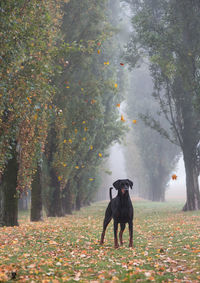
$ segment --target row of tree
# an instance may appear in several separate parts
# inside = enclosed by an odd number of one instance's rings
[[[0,225],[18,225],[18,200],[21,194],[31,188],[31,220],[37,221],[42,219],[42,207],[45,208],[47,216],[62,216],[90,203],[98,187],[99,179],[99,167],[109,145],[120,138],[125,129],[120,117],[116,106],[122,99],[118,91],[123,89],[122,79],[123,75],[122,67],[116,59],[120,53],[116,31],[115,15],[113,15],[113,7],[119,6],[119,1],[107,0],[100,1],[85,0],[71,1],[67,0],[29,1],[24,0],[16,1],[10,1],[2,0],[0,6],[2,14],[1,21],[2,44],[1,49],[1,73],[2,77],[0,115],[0,210]]]
[[[126,59],[130,66],[134,68],[143,61],[148,63],[151,76],[153,80],[154,88],[153,95],[159,105],[159,120],[155,115],[151,113],[154,109],[150,109],[149,113],[141,115],[146,124],[157,131],[164,137],[173,143],[179,146],[182,152],[185,165],[187,194],[187,200],[183,210],[195,210],[200,209],[200,198],[198,178],[200,171],[200,81],[199,73],[200,60],[200,20],[199,16],[200,10],[200,2],[197,0],[152,0],[145,1],[141,0],[126,0],[132,12],[132,23],[133,29],[130,41],[127,46]],[[172,152],[167,158],[174,160]],[[168,124],[163,122],[163,115]],[[151,145],[146,150],[151,150]],[[156,176],[156,181],[160,181]],[[154,157],[157,158],[156,152]],[[157,187],[156,182],[154,187]]]

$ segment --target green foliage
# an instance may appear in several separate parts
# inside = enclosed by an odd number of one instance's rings
[[[63,14],[62,33],[66,45],[75,45],[76,48],[69,48],[65,54],[58,60],[64,69],[59,75],[55,77],[55,82],[57,86],[57,92],[53,100],[54,107],[57,111],[49,131],[48,139],[48,143],[46,147],[46,156],[50,167],[54,171],[61,188],[65,191],[64,195],[71,193],[71,206],[74,207],[77,199],[81,199],[81,204],[87,203],[91,201],[97,188],[98,180],[97,182],[98,170],[103,158],[107,156],[106,151],[113,141],[117,141],[120,137],[125,129],[119,119],[118,111],[116,105],[122,98],[115,85],[118,81],[118,69],[119,63],[116,63],[116,57],[117,49],[113,35],[113,27],[109,20],[106,9],[107,1],[100,1],[94,5],[93,1],[85,0],[84,1],[68,2],[63,8]]]
[[[55,46],[58,36],[59,21],[61,17],[59,13],[59,4],[54,8],[54,0],[45,2],[36,0],[30,2],[25,0],[15,1],[2,1],[1,3],[1,45],[0,49],[1,69],[1,92],[0,96],[1,100],[0,109],[0,130],[1,134],[0,143],[0,172],[2,174],[8,160],[12,158],[12,153],[17,149],[19,166],[18,175],[18,188],[21,190],[31,185],[32,178],[38,160],[40,159],[46,137],[48,115],[50,111],[49,106],[51,103],[54,92],[54,88],[51,84],[51,78],[55,70],[53,63],[52,56],[56,50]]]

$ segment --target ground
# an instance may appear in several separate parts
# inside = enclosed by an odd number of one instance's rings
[[[113,226],[110,222],[106,235],[104,245],[100,247],[99,243],[106,203],[96,203],[91,206],[73,214],[62,218],[45,218],[43,222],[35,223],[28,222],[26,214],[20,214],[20,227],[6,227],[0,228],[0,282],[11,282],[12,277],[18,282],[73,282],[77,281],[82,282],[183,282],[200,282],[200,212],[181,212],[182,203],[173,202],[165,203],[155,203],[133,200],[135,212],[134,225],[134,249],[128,248],[128,227],[124,234],[124,246],[114,250],[113,231]]]

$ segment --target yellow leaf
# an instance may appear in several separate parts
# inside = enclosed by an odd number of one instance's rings
[[[120,107],[120,104],[117,104],[116,107]]]
[[[85,126],[84,131],[87,131],[89,129],[86,127]]]
[[[36,113],[33,118],[35,119],[33,120],[37,120],[38,116]]]
[[[87,121],[83,121],[82,124],[85,124],[86,122]]]
[[[66,138],[63,142],[64,143],[68,142],[67,141]]]
[[[102,154],[101,153],[97,154],[100,156],[98,157],[102,157]]]
[[[61,181],[62,179],[62,177],[60,176],[58,176],[58,180]]]
[[[89,181],[93,181],[94,179],[93,178],[89,178]]]
[[[137,120],[132,120],[133,123],[136,124]]]
[[[67,140],[70,142],[68,143],[72,143],[72,140],[71,139]]]
[[[82,140],[85,141],[86,141],[86,137],[83,137]]]
[[[97,50],[97,53],[100,54],[100,50]]]
[[[75,166],[76,169],[79,169],[79,166]]]
[[[93,148],[92,144],[90,147],[91,151]]]
[[[118,86],[118,84],[116,82],[114,86],[115,86],[116,89]]]
[[[121,121],[125,122],[124,116],[122,114],[121,117]]]

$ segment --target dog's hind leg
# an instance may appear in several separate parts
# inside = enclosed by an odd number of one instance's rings
[[[125,229],[125,223],[120,223],[121,231],[120,229],[119,236],[120,244],[123,245],[123,241],[122,236]]]
[[[112,218],[112,215],[111,204],[110,202],[106,210],[105,215],[104,221],[103,224],[103,230],[101,236],[100,244],[103,244],[104,242],[104,240],[106,229]]]

